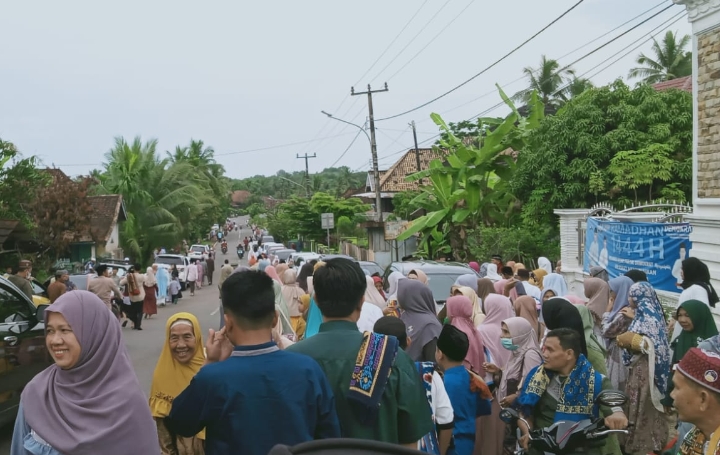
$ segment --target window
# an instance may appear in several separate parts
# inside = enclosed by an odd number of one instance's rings
[[[4,288],[0,287],[0,332],[7,332],[20,333],[29,329],[29,324],[33,314],[33,310],[28,302],[20,296]]]

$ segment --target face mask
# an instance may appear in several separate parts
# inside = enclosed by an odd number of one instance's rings
[[[508,338],[501,338],[501,343],[504,348],[508,350],[513,351],[518,349],[518,346],[512,343],[512,339]]]

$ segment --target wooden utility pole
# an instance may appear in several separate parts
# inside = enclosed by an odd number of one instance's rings
[[[373,93],[388,92],[389,90],[386,82],[383,89],[372,91],[370,84],[368,84],[368,88],[366,92],[355,92],[353,86],[351,89],[351,95],[354,96],[367,94],[368,98],[369,122],[370,126],[371,148],[372,156],[376,198],[376,211],[378,215],[378,220],[381,224],[383,222],[382,211],[382,204],[380,182],[380,176],[378,164],[375,131],[372,96]]]
[[[304,156],[300,156],[299,154],[296,155],[297,159],[304,159],[305,161],[305,165],[306,171],[305,175],[306,185],[305,190],[306,188],[306,194],[309,198],[310,194],[310,189],[309,191],[310,186],[309,167],[308,163],[308,159],[315,158],[316,158],[316,154],[314,152],[312,156],[311,156],[306,153],[305,152]]]
[[[411,125],[413,133],[415,151],[416,167],[416,171],[419,172],[421,171],[421,165],[420,154],[418,146],[416,130],[416,126],[414,120],[413,120],[410,125]],[[423,182],[423,181],[422,179],[418,181],[421,186]]]

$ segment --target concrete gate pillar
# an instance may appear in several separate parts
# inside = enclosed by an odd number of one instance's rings
[[[720,228],[720,0],[672,0],[677,4],[687,7],[688,19],[692,25],[693,39],[693,120],[694,127],[693,162],[693,214],[685,217],[693,226],[691,255],[699,258],[709,266],[715,288],[720,290]]]

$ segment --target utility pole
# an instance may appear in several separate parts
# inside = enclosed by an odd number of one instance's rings
[[[351,87],[351,96],[367,94],[368,100],[369,119],[371,140],[371,150],[372,156],[376,198],[376,209],[378,216],[378,220],[381,224],[383,222],[382,211],[382,202],[381,198],[380,177],[377,155],[377,150],[375,134],[374,116],[373,112],[372,95],[374,93],[386,92],[389,91],[387,83],[385,83],[383,89],[372,91],[370,84],[368,84],[368,88],[366,92],[355,92],[354,87]]]
[[[415,150],[416,168],[417,172],[421,172],[421,164],[420,155],[418,147],[417,137],[416,130],[416,126],[414,120],[413,120],[410,125],[411,125],[413,133],[414,142]],[[418,181],[421,186],[423,183],[423,179],[422,179]]]
[[[312,156],[311,156],[306,153],[305,152],[304,156],[300,156],[299,154],[296,155],[297,159],[304,159],[305,161],[305,165],[306,171],[305,175],[306,179],[306,194],[309,198],[310,194],[309,193],[310,183],[309,170],[308,159],[315,158],[316,158],[316,154],[314,152]]]

